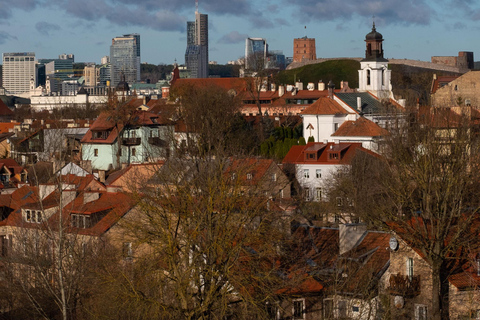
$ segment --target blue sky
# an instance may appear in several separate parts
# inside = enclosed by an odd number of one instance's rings
[[[480,26],[480,1],[472,0],[306,0],[299,1],[282,0],[199,0],[199,12],[209,14],[209,35],[210,59],[223,63],[240,58],[244,53],[245,37],[265,37],[271,50],[282,50],[286,56],[293,56],[293,39],[305,36],[316,38],[317,57],[358,57],[364,55],[364,37],[371,30],[372,16],[375,16],[377,31],[383,33],[385,57],[390,58],[404,58],[428,61],[432,55],[457,55],[458,51],[474,51],[476,60],[480,60],[480,42],[478,38]],[[186,44],[186,21],[194,19],[195,0],[16,0],[10,1],[0,0],[0,52],[17,52],[34,51],[37,58],[54,58],[63,53],[73,53],[77,62],[100,62],[101,57],[109,54],[109,48],[113,37],[128,33],[139,33],[141,37],[141,60],[153,64],[178,62],[183,64]]]

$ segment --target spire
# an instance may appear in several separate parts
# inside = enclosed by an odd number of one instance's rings
[[[195,0],[196,11],[194,12],[198,13],[198,0]]]

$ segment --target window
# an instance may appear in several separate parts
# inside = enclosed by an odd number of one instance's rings
[[[344,319],[347,318],[347,301],[345,300],[342,300],[338,301],[338,316],[340,319]]]
[[[359,306],[352,306],[352,312],[359,312],[360,310]]]
[[[370,76],[370,72],[371,74],[370,70],[367,70],[367,85],[370,85],[371,83]]]
[[[338,123],[334,123],[334,132],[336,132],[338,130],[339,126],[339,124]]]
[[[98,149],[94,149],[94,156],[97,157],[98,157]]]
[[[309,169],[304,169],[304,178],[307,178],[308,180],[309,176]]]
[[[81,228],[85,229],[90,227],[90,217],[86,215],[76,214],[72,214],[71,217],[71,223],[72,227]]]
[[[412,280],[414,273],[413,258],[407,258],[407,270],[406,270],[409,280]]]
[[[427,306],[425,305],[416,304],[415,307],[415,320],[427,320]]]
[[[253,178],[252,174],[253,173],[247,173],[247,180],[252,180],[252,176]]]
[[[278,181],[277,180],[276,172],[275,174],[274,172],[271,176],[271,180],[274,182]]]
[[[327,319],[333,319],[334,317],[334,301],[331,299],[325,299],[323,300],[323,304],[324,318]]]
[[[294,300],[293,303],[293,319],[304,319],[304,300],[302,299],[300,300]]]
[[[277,319],[278,317],[278,309],[277,305],[273,303],[269,303],[267,302],[266,306],[267,316],[268,314],[268,319]]]
[[[132,156],[136,156],[136,149],[134,148],[132,148]]]
[[[42,223],[43,219],[42,213],[41,211],[29,210],[25,210],[24,217],[25,221],[33,223]]]
[[[310,192],[309,188],[305,188],[304,191],[305,200],[308,201],[310,200]]]
[[[132,258],[133,255],[132,244],[131,242],[124,242],[123,245],[123,257],[126,258]]]
[[[321,178],[321,169],[316,169],[316,178]]]
[[[7,235],[0,235],[0,247],[1,245],[0,251],[0,255],[1,257],[5,257],[8,256],[9,252],[10,252],[12,243],[11,239],[11,235],[9,238]]]
[[[338,207],[341,207],[343,204],[343,199],[340,197],[336,197],[336,203]]]
[[[236,178],[236,174],[234,171],[231,176],[231,180],[235,180]]]
[[[322,198],[322,189],[320,188],[316,188],[315,196],[315,200],[318,201],[320,201]]]

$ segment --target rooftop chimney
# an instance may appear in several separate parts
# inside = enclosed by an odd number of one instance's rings
[[[328,84],[328,94],[331,99],[333,99],[333,95],[335,87],[335,85],[331,79]]]
[[[325,83],[324,83],[320,80],[318,84],[318,90],[320,91],[324,91],[325,89]]]
[[[283,86],[279,86],[278,91],[279,97],[282,97],[284,95],[285,91],[285,87]]]

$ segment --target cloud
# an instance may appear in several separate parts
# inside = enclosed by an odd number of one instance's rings
[[[218,43],[233,44],[245,42],[245,39],[249,37],[248,36],[247,34],[241,34],[237,31],[233,31],[229,33],[222,36],[218,41]]]
[[[435,14],[434,9],[427,4],[426,0],[366,0],[362,1],[354,0],[346,0],[342,1],[334,0],[305,0],[292,4],[289,0],[284,0],[286,4],[293,5],[295,9],[293,15],[298,21],[322,20],[333,21],[340,20],[347,21],[356,16],[370,18],[374,15],[376,21],[379,17],[384,20],[386,24],[401,24],[428,25],[433,15]]]
[[[466,25],[465,24],[461,22],[458,22],[454,24],[453,27],[455,30],[459,30],[466,29]]]
[[[249,19],[253,26],[260,29],[270,29],[274,27],[274,24],[268,19],[264,17],[260,14],[255,14],[251,16],[250,17]]]
[[[35,27],[38,32],[45,35],[49,36],[50,34],[50,32],[55,31],[61,30],[60,26],[43,21],[36,23]]]
[[[0,44],[4,44],[5,43],[9,40],[17,40],[17,38],[16,37],[9,34],[5,32],[1,31],[0,32]]]

